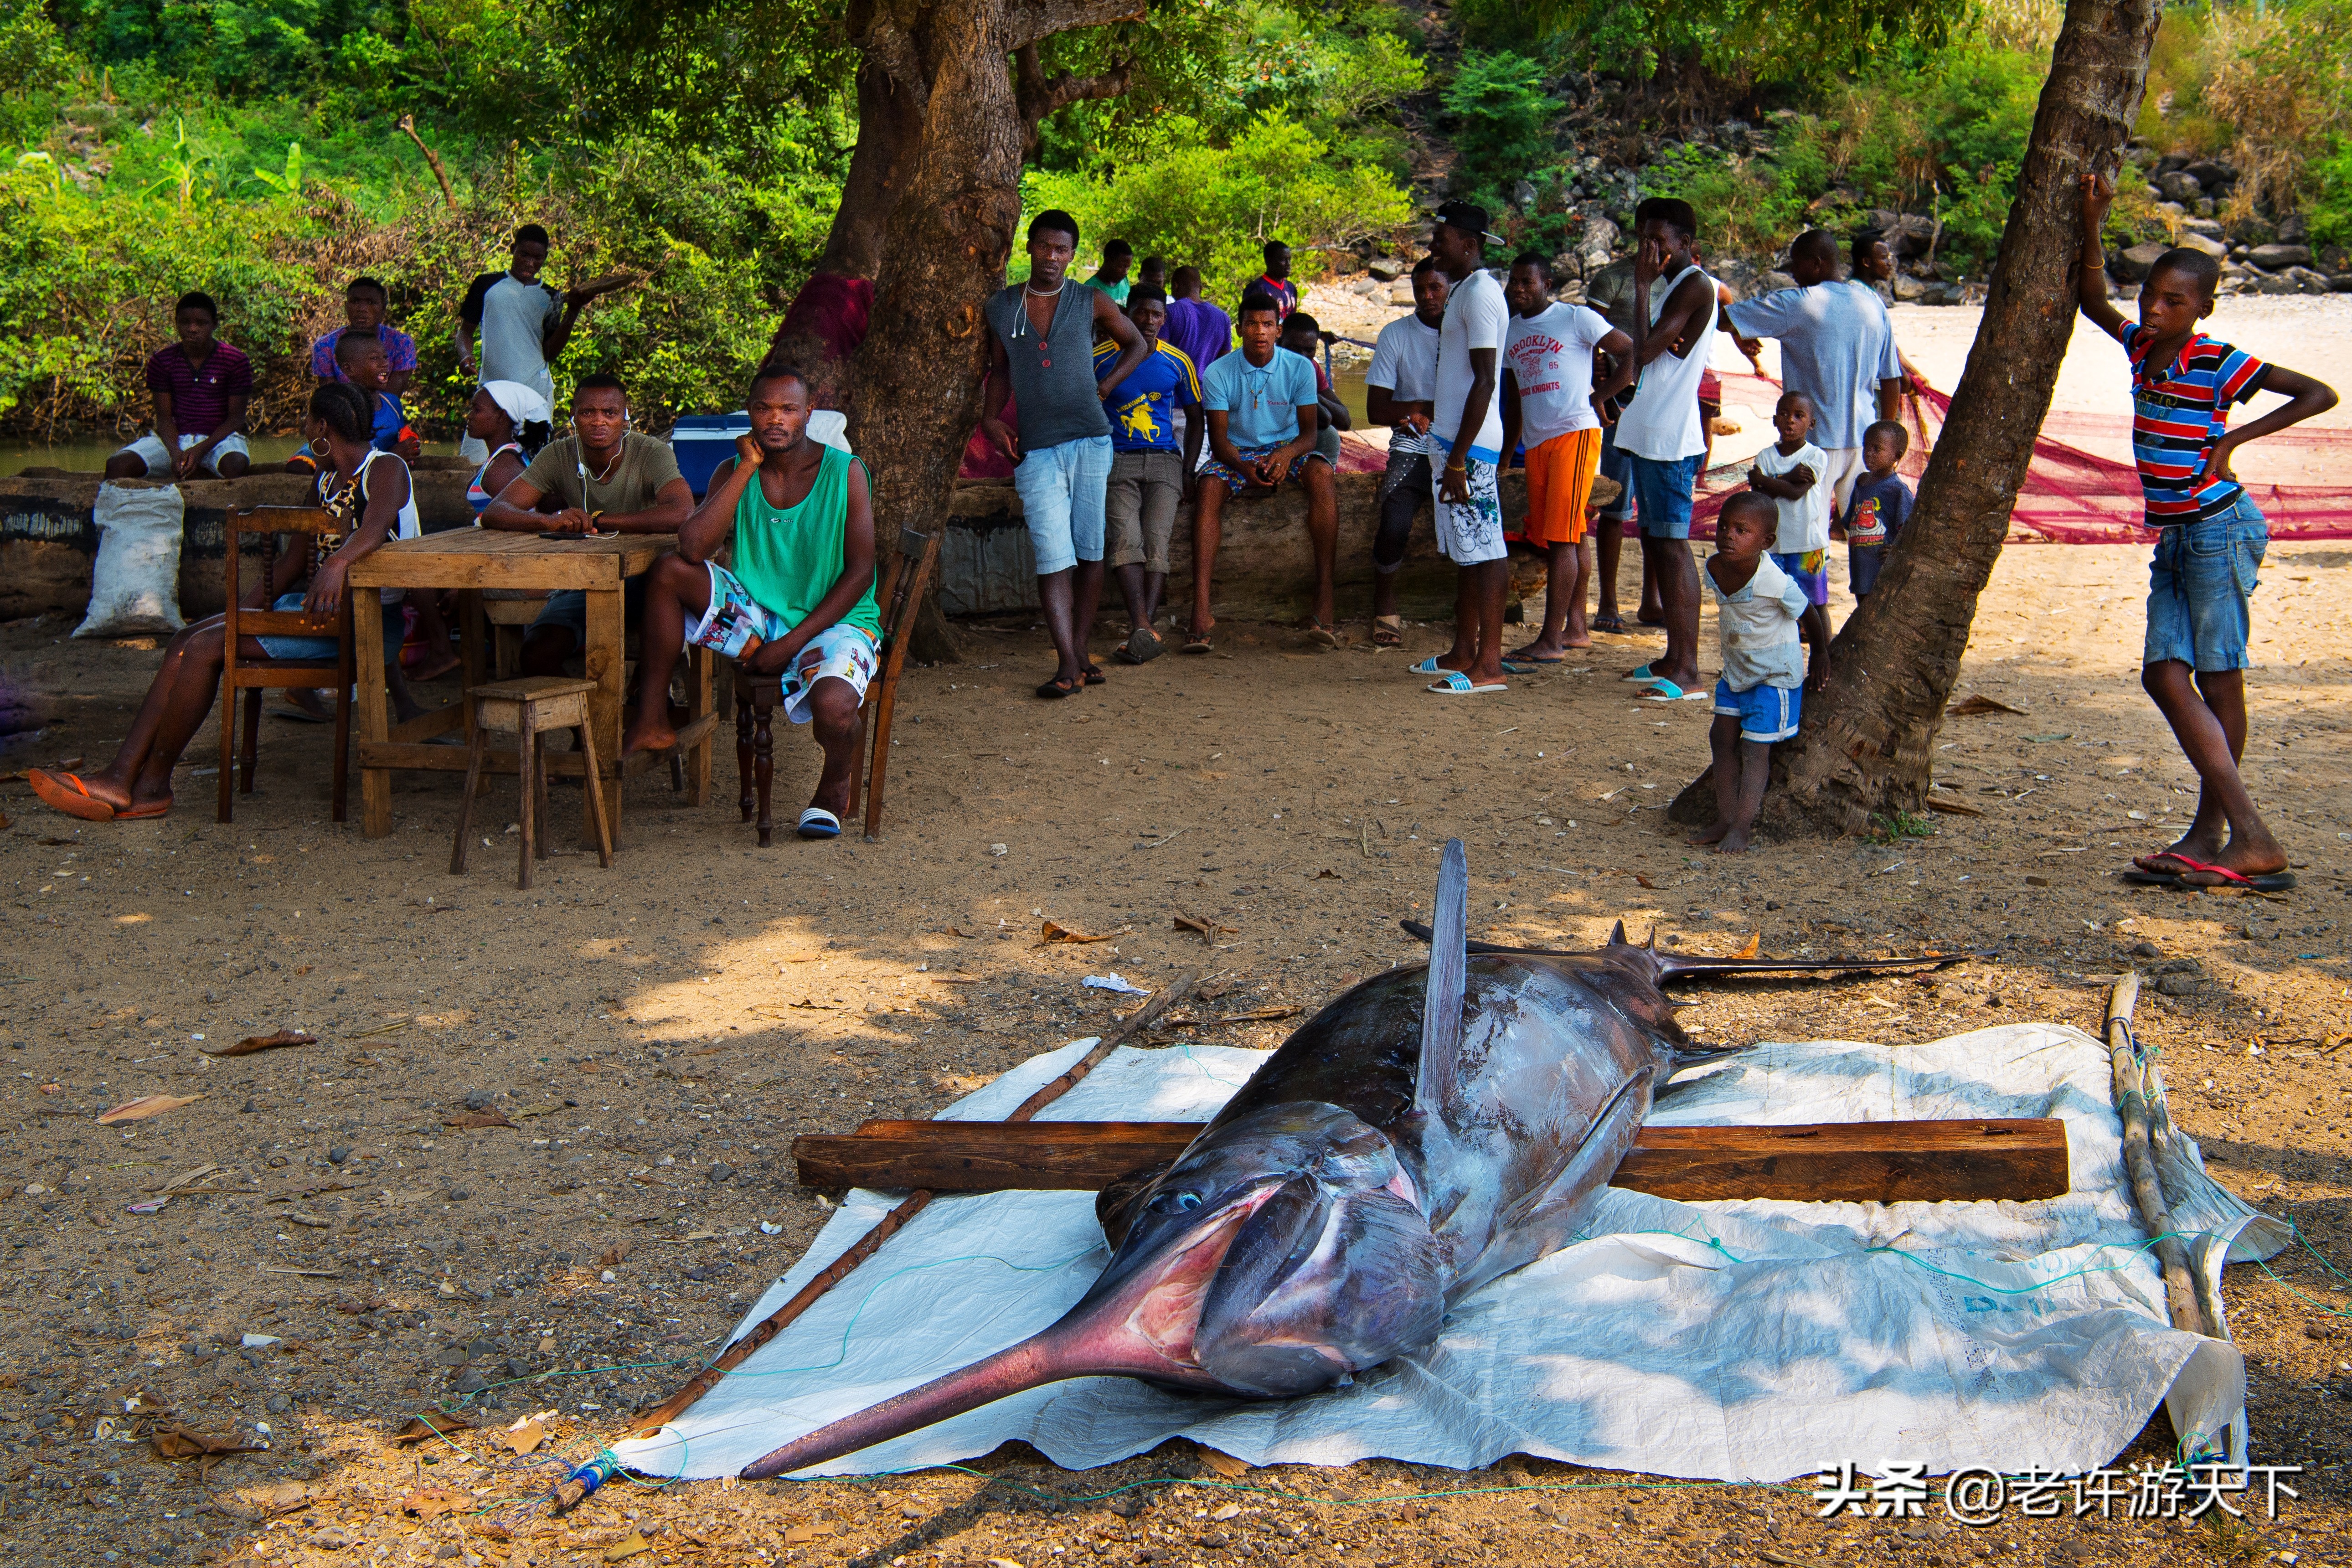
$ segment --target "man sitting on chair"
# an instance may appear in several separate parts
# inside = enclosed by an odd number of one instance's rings
[[[738,438],[738,455],[715,469],[703,501],[678,531],[679,551],[661,558],[649,574],[643,636],[643,691],[666,691],[676,659],[686,646],[698,645],[734,659],[751,676],[782,676],[784,714],[793,723],[812,723],[825,763],[814,793],[797,826],[802,838],[837,837],[856,788],[861,703],[876,670],[880,622],[876,595],[876,547],[869,482],[862,461],[805,435],[811,406],[808,384],[798,369],[772,363],[756,372],[747,402],[751,433]],[[677,742],[660,703],[644,702],[622,742],[623,752],[667,750]],[[713,560],[733,535],[733,571]]]

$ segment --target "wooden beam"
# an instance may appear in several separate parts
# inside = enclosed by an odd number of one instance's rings
[[[1805,1201],[2023,1201],[2061,1195],[2070,1185],[2064,1124],[2053,1119],[1873,1122],[1769,1127],[1644,1128],[1612,1177],[1613,1185],[1683,1201],[1758,1198]],[[852,1135],[803,1135],[793,1143],[802,1185],[834,1190],[850,1187],[965,1192],[1012,1190],[1097,1190],[1118,1176],[1174,1159],[1202,1129],[1197,1122],[1024,1122],[871,1121]]]

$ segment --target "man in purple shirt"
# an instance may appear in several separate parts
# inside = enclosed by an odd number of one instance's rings
[[[1181,350],[1201,369],[1234,350],[1233,323],[1229,315],[1202,297],[1202,281],[1199,268],[1188,265],[1176,268],[1169,282],[1173,296],[1167,307],[1167,318],[1159,339]]]
[[[417,353],[413,336],[387,326],[388,295],[383,284],[371,278],[354,279],[347,287],[345,303],[347,324],[315,339],[310,355],[313,376],[320,381],[345,380],[336,363],[336,347],[346,333],[374,336],[384,347],[388,368],[383,389],[396,398],[404,398],[417,367]]]
[[[180,298],[174,310],[178,342],[157,353],[147,361],[144,378],[153,401],[152,431],[112,456],[104,467],[107,479],[155,478],[188,479],[205,469],[223,479],[236,479],[249,468],[249,454],[241,428],[252,386],[251,364],[241,350],[216,341],[217,306],[203,292],[191,292]]]

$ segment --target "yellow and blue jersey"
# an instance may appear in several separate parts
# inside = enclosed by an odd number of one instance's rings
[[[1177,450],[1173,409],[1178,405],[1197,409],[1201,402],[1201,387],[1195,365],[1182,351],[1162,340],[1116,390],[1105,407],[1111,419],[1115,451]],[[1095,371],[1099,379],[1115,366],[1123,351],[1115,341],[1098,345],[1094,352]]]

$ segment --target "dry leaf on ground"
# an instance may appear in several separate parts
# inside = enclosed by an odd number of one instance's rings
[[[205,1097],[202,1095],[184,1096],[151,1095],[122,1103],[100,1114],[97,1119],[98,1124],[104,1125],[123,1121],[144,1120],[193,1103]]]
[[[607,1563],[616,1563],[651,1550],[650,1545],[640,1533],[634,1532],[604,1548],[601,1559]]]
[[[158,1455],[168,1459],[211,1456],[215,1457],[261,1451],[261,1446],[239,1444],[234,1436],[210,1436],[177,1424],[157,1428],[151,1436],[152,1445]]]
[[[1212,919],[1190,916],[1180,910],[1174,913],[1171,923],[1174,929],[1192,931],[1213,941],[1216,935],[1235,933],[1239,928],[1222,924]]]
[[[463,1415],[441,1411],[431,1411],[412,1418],[408,1424],[394,1436],[393,1442],[404,1445],[472,1429],[475,1424]]]
[[[1760,931],[1754,932],[1743,947],[1729,956],[1735,959],[1742,960],[1754,959],[1760,955]]]
[[[204,1054],[220,1058],[230,1058],[245,1056],[272,1049],[313,1045],[318,1043],[316,1036],[292,1029],[282,1029],[271,1035],[249,1037],[215,1049],[207,1049]]]
[[[837,1534],[837,1526],[830,1521],[814,1524],[792,1527],[784,1532],[783,1540],[786,1545],[800,1545]]]
[[[1946,710],[1949,716],[1973,716],[1995,713],[2000,713],[2023,716],[2027,713],[2026,710],[2015,707],[1976,692],[1957,703],[1952,704]]]
[[[1237,1479],[1246,1474],[1251,1468],[1247,1463],[1233,1456],[1215,1449],[1203,1447],[1201,1452],[1202,1460],[1206,1467],[1219,1476],[1229,1479]]]
[[[445,1487],[427,1487],[411,1494],[398,1504],[400,1512],[422,1518],[433,1518],[444,1513],[472,1508],[474,1500],[470,1493]]]
[[[493,1128],[515,1129],[516,1124],[501,1113],[494,1110],[464,1112],[453,1117],[444,1119],[442,1125],[450,1129],[466,1130]]]
[[[1096,943],[1111,941],[1117,932],[1098,935],[1084,933],[1063,926],[1051,919],[1044,921],[1041,929],[1040,944],[1059,942],[1080,943]]]
[[[502,1439],[517,1455],[529,1456],[546,1439],[546,1428],[538,1418],[525,1417],[502,1433]]]

